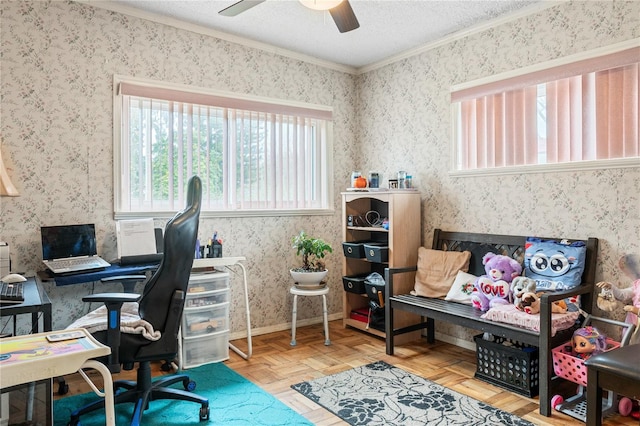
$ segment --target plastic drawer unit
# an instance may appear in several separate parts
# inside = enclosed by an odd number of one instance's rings
[[[185,338],[204,335],[222,331],[228,331],[229,302],[217,305],[206,306],[195,308],[184,309],[182,325],[182,333]]]
[[[190,277],[182,319],[181,334],[180,364],[182,368],[190,368],[204,364],[223,361],[229,358],[229,302],[230,298],[229,281],[229,274],[224,272],[194,274]]]
[[[188,293],[186,297],[185,308],[198,308],[218,305],[229,302],[229,289],[221,289],[219,290],[207,291],[199,293]]]
[[[187,292],[189,296],[191,296],[218,290],[229,289],[229,273],[223,272],[214,272],[212,273],[208,273],[192,274],[190,278]]]
[[[229,334],[227,330],[222,332],[216,333],[199,337],[184,338],[182,345],[183,354],[182,363],[182,368],[187,369],[210,363],[219,362],[223,361],[229,358],[229,348],[228,344]]]

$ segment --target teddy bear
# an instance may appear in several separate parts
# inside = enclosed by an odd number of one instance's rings
[[[519,262],[507,256],[489,252],[484,255],[482,260],[486,274],[479,277],[475,282],[471,298],[472,304],[478,310],[485,311],[494,306],[507,304],[511,303],[510,284],[515,277],[519,276],[522,271],[522,267]]]
[[[510,289],[513,299],[513,304],[517,307],[521,304],[523,295],[526,293],[534,293],[536,289],[536,283],[533,279],[522,276],[517,276],[512,280],[511,284]]]

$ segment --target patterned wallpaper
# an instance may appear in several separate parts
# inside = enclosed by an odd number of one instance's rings
[[[573,238],[597,237],[601,239],[598,278],[628,284],[614,265],[621,253],[640,252],[640,198],[640,168],[537,174],[504,177],[452,178],[448,176],[450,145],[449,89],[451,85],[640,36],[640,2],[566,2],[538,13],[466,37],[359,76],[350,75],[177,28],[71,2],[47,1],[6,1],[1,4],[2,21],[1,128],[3,157],[21,197],[0,199],[0,237],[10,243],[14,270],[32,273],[40,268],[39,226],[78,222],[96,222],[101,255],[115,257],[115,227],[113,218],[112,131],[112,83],[113,73],[250,94],[333,106],[334,110],[334,187],[335,213],[328,216],[202,219],[200,235],[203,239],[216,231],[225,240],[224,255],[246,256],[253,329],[285,328],[292,312],[288,268],[297,263],[289,241],[300,229],[328,240],[337,252],[329,258],[330,282],[329,312],[339,314],[342,308],[340,192],[346,187],[350,170],[378,170],[386,179],[397,170],[409,170],[423,195],[422,238],[429,245],[434,228],[488,232],[566,236]],[[97,283],[64,287],[46,286],[54,307],[54,328],[62,328],[89,308],[79,301],[81,295],[110,288]],[[233,275],[231,331],[243,331],[246,322],[239,278]],[[301,298],[297,312],[300,320],[320,317],[322,308],[317,298]],[[465,336],[458,330],[443,329],[449,334]]]
[[[461,178],[453,178],[448,175],[450,160],[450,88],[454,85],[634,38],[640,35],[640,2],[578,1],[563,3],[540,12],[464,38],[366,74],[358,80],[361,130],[358,134],[364,162],[361,168],[382,170],[387,176],[398,170],[408,170],[423,195],[423,241],[430,241],[434,227],[451,230],[576,238],[596,237],[600,239],[597,279],[611,281],[625,287],[632,283],[617,268],[617,260],[623,253],[640,253],[640,163],[636,168]],[[473,333],[467,330],[441,324],[438,331],[468,339]],[[612,315],[623,321],[624,315],[618,312]],[[599,312],[602,317],[610,314]]]

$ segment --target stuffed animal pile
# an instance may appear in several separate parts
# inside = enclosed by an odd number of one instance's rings
[[[518,310],[531,314],[536,314],[540,312],[540,295],[543,293],[536,293],[536,281],[530,278],[519,276],[514,278],[511,284],[511,291],[514,304]],[[565,301],[562,300],[552,303],[552,313],[563,313],[567,311],[567,305]]]
[[[511,299],[510,286],[513,279],[520,275],[522,271],[522,266],[515,260],[510,257],[489,252],[484,255],[483,259],[486,275],[481,276],[476,280],[471,300],[474,307],[482,311],[486,311],[492,307],[511,303]]]

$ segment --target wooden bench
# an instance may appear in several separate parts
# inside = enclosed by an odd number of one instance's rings
[[[573,295],[581,295],[582,309],[590,313],[595,302],[593,297],[598,241],[595,237],[583,240],[587,247],[586,262],[581,285],[571,290],[542,295],[540,311],[540,332],[481,318],[482,312],[472,306],[433,298],[428,298],[406,294],[393,294],[394,277],[399,274],[415,274],[417,267],[393,268],[385,269],[386,290],[385,299],[385,317],[386,351],[387,355],[393,355],[395,336],[419,330],[426,329],[427,343],[435,342],[435,321],[446,322],[535,346],[539,349],[539,391],[540,413],[545,416],[551,416],[551,403],[553,371],[551,349],[569,340],[574,329],[564,330],[551,337],[551,303]],[[451,232],[435,229],[431,249],[451,251],[460,251],[469,250],[472,254],[468,273],[478,276],[485,274],[481,256],[488,252],[507,255],[523,263],[525,251],[526,236],[501,235],[457,232]],[[420,316],[420,322],[394,330],[394,310],[406,311]]]

